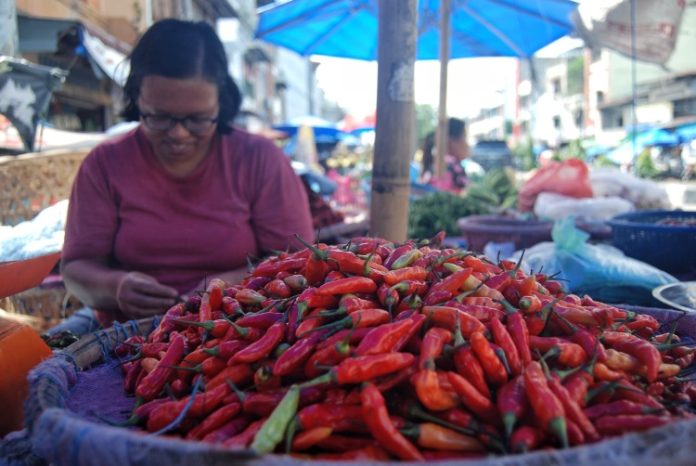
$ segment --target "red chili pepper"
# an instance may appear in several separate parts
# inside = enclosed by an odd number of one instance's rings
[[[660,365],[662,362],[662,357],[658,349],[650,342],[629,334],[619,332],[605,331],[602,336],[603,340],[608,346],[627,353],[634,356],[646,366],[647,370],[646,377],[649,382],[657,380]]]
[[[223,448],[224,447],[235,449],[243,449],[248,447],[267,419],[263,418],[250,423],[241,433],[229,438],[222,443]]]
[[[398,304],[400,297],[397,291],[390,288],[386,283],[382,283],[377,290],[377,297],[380,304],[384,307],[391,312],[392,309]]]
[[[457,294],[464,285],[472,272],[471,268],[466,268],[454,272],[440,281],[433,284],[424,299],[424,303],[427,305],[435,304],[436,302],[440,302],[438,297],[438,301],[433,302],[434,300],[433,296],[442,293],[449,295],[448,299]]]
[[[304,370],[305,376],[311,379],[318,376],[324,372],[326,367],[334,366],[350,356],[352,352],[352,348],[346,339],[317,351],[310,356],[305,365]]]
[[[424,267],[407,267],[394,270],[391,270],[384,275],[384,281],[387,285],[392,286],[403,281],[422,281],[426,279],[428,272]]]
[[[156,329],[149,335],[149,341],[154,342],[160,342],[165,341],[170,332],[174,330],[176,325],[174,321],[182,316],[186,311],[185,303],[177,303],[167,311]]]
[[[411,378],[411,382],[421,403],[428,409],[434,411],[444,411],[456,407],[458,403],[456,395],[448,391],[441,385],[437,372],[433,369],[421,369],[414,374]]]
[[[510,438],[510,446],[513,452],[518,453],[525,453],[534,450],[539,447],[545,438],[544,432],[540,429],[530,426],[525,426],[520,427],[513,432]]]
[[[623,434],[627,432],[644,431],[667,424],[673,421],[672,417],[661,415],[649,415],[618,415],[601,417],[595,420],[595,425],[600,434],[610,436]]]
[[[343,361],[337,366],[332,371],[336,381],[340,384],[351,383],[359,383],[371,380],[377,377],[401,370],[413,364],[415,357],[408,353],[388,353],[388,354],[361,356],[350,358]]]
[[[476,438],[462,434],[453,430],[431,422],[425,422],[418,424],[410,424],[398,430],[403,434],[412,439],[422,448],[428,448],[436,450],[441,450],[463,452],[481,452],[485,451],[484,447]]]
[[[340,295],[352,293],[372,293],[376,291],[377,287],[376,283],[372,279],[365,277],[354,276],[333,281],[322,285],[317,289],[317,293],[321,295]]]
[[[555,337],[541,337],[532,335],[529,339],[531,348],[537,350],[544,352],[551,352],[556,355],[558,362],[568,367],[576,367],[582,365],[587,359],[587,355],[580,345]]]
[[[403,460],[413,460],[422,461],[423,457],[416,447],[403,436],[394,426],[390,418],[385,405],[384,398],[376,387],[370,383],[367,383],[362,386],[361,395],[362,406],[361,407],[363,419],[371,433],[380,444],[391,453]]]
[[[657,411],[664,411],[664,409],[653,408],[642,404],[627,400],[618,400],[616,401],[594,405],[584,409],[584,414],[590,419],[594,419],[606,416],[606,417],[621,415],[636,415],[653,414]]]
[[[467,339],[473,332],[484,332],[486,329],[482,322],[470,315],[463,312],[456,308],[444,306],[423,306],[421,313],[430,319],[433,324],[453,331],[456,324],[456,320],[459,320],[460,327],[462,335]]]
[[[294,451],[300,451],[307,450],[332,435],[333,431],[330,427],[317,427],[312,429],[306,430],[299,433],[293,438],[291,450]]]
[[[540,364],[535,361],[533,361],[525,367],[524,374],[524,382],[527,398],[540,424],[553,433],[561,443],[563,447],[567,447],[568,444],[564,410],[562,403],[554,394],[549,387]]]
[[[266,330],[272,325],[280,320],[284,317],[284,314],[279,312],[260,312],[258,313],[248,314],[239,318],[234,322],[241,327],[251,327]]]
[[[300,369],[310,356],[321,339],[325,337],[325,334],[321,332],[316,332],[313,334],[297,341],[276,360],[272,370],[273,375],[278,377],[291,374]]]
[[[538,296],[534,295],[525,295],[520,298],[518,302],[519,308],[525,313],[531,314],[540,311],[542,307],[542,303]]]
[[[283,299],[289,297],[293,294],[293,290],[281,279],[274,279],[264,286],[264,290],[270,297]]]
[[[267,298],[267,297],[257,291],[247,288],[243,288],[236,293],[235,298],[237,301],[244,305],[259,305],[263,303]]]
[[[238,416],[209,433],[202,438],[202,441],[207,443],[218,444],[242,432],[250,423],[250,419],[244,416]]]
[[[510,334],[500,321],[496,317],[490,321],[490,327],[495,343],[501,347],[504,353],[512,375],[517,375],[521,373],[522,369],[521,359],[516,346]]]
[[[454,362],[457,372],[474,385],[481,394],[490,399],[491,395],[490,391],[486,382],[484,372],[481,364],[474,354],[470,346],[457,346],[454,355]]]
[[[125,364],[122,366],[125,372],[124,379],[124,391],[127,393],[133,393],[136,387],[136,383],[142,371],[141,359],[139,359]]]
[[[229,296],[223,296],[222,301],[222,310],[227,316],[231,316],[242,315],[244,312],[240,303],[236,299]]]
[[[199,424],[187,434],[185,438],[190,439],[201,439],[208,434],[218,429],[231,420],[240,412],[242,406],[238,403],[233,403],[222,406],[208,416]]]
[[[206,382],[206,389],[210,390],[216,386],[226,384],[228,380],[237,385],[241,385],[251,381],[254,373],[250,366],[246,364],[236,365],[229,366],[229,365],[215,376]]]
[[[357,310],[361,309],[374,308],[379,307],[377,301],[370,299],[364,299],[352,294],[347,294],[342,296],[339,302],[339,309],[343,309],[347,315]]]
[[[155,369],[144,377],[136,387],[136,395],[146,401],[154,399],[161,391],[166,383],[173,373],[172,367],[179,363],[184,356],[185,340],[183,336],[175,334],[171,341],[164,357],[160,360]]]
[[[487,379],[492,385],[500,386],[506,383],[508,379],[506,369],[501,361],[482,332],[478,331],[472,333],[469,338],[472,350],[481,364]]]
[[[575,446],[584,444],[586,440],[585,435],[578,425],[570,419],[567,419],[566,422],[568,440],[570,446]]]
[[[498,418],[496,410],[491,400],[480,393],[471,383],[455,372],[448,372],[447,375],[455,391],[465,406],[480,418],[488,422],[495,422]]]
[[[339,342],[344,341],[352,345],[358,345],[368,333],[374,329],[370,328],[356,328],[354,329],[344,329],[339,331],[327,338],[319,342],[316,348],[319,351],[334,345]]]
[[[426,319],[419,319],[411,318],[385,324],[369,329],[369,331],[360,342],[355,351],[357,356],[385,353],[394,351],[398,351],[397,346],[418,322],[422,323]]]
[[[497,407],[503,422],[506,438],[510,438],[516,423],[521,418],[524,411],[526,396],[524,386],[524,379],[522,375],[518,375],[501,387],[497,396]]]
[[[282,340],[284,338],[286,330],[286,324],[282,322],[275,322],[261,338],[238,352],[230,359],[230,364],[238,364],[251,363],[259,360],[269,355]]]
[[[297,419],[298,427],[304,430],[309,430],[318,427],[330,427],[334,432],[349,431],[359,431],[364,428],[362,417],[361,409],[359,405],[317,403],[305,407],[299,410],[297,414]]]
[[[411,241],[405,244],[394,249],[384,261],[384,266],[388,268],[388,269],[392,269],[393,263],[400,257],[406,253],[412,250],[415,246]]]
[[[557,377],[551,377],[548,381],[548,385],[551,390],[562,403],[567,418],[576,424],[589,441],[594,442],[600,439],[599,434],[592,423],[583,411],[581,407],[571,396],[567,389],[561,383]]]
[[[434,368],[434,360],[441,355],[445,345],[453,341],[453,334],[448,330],[437,327],[431,327],[426,333],[422,342],[418,365],[421,370],[427,367]]]
[[[450,300],[444,303],[444,306],[454,307],[465,313],[466,313],[478,319],[482,322],[488,322],[492,319],[496,318],[500,319],[503,315],[502,311],[496,307],[480,305],[459,303],[455,298],[454,300]],[[488,300],[491,298],[479,297],[475,297],[475,299],[481,299]]]

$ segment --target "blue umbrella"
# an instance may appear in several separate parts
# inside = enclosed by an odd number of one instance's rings
[[[678,134],[659,128],[654,128],[646,132],[636,135],[636,144],[641,147],[654,146],[664,146],[668,147],[677,145],[682,141]]]
[[[687,142],[696,139],[696,123],[689,124],[683,125],[676,128],[676,132],[684,142]]]
[[[570,0],[548,0],[532,2],[528,0],[451,0],[451,31],[450,58],[496,56],[529,57],[539,49],[570,32],[573,28],[570,16],[578,4]],[[291,0],[284,2],[275,2],[259,10],[259,21],[256,32],[256,37],[295,51],[302,55],[322,55],[367,60],[377,60],[378,0]],[[417,59],[439,59],[439,0],[419,0],[418,38]]]
[[[274,126],[273,128],[288,134],[289,138],[295,136],[301,126],[308,126],[312,128],[314,133],[315,142],[320,143],[336,143],[348,135],[336,127],[335,123],[313,116],[304,116],[291,119],[286,123]]]

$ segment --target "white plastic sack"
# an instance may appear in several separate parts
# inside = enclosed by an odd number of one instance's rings
[[[628,201],[615,196],[607,197],[584,198],[579,199],[552,193],[540,193],[535,202],[534,213],[541,219],[548,219],[557,220],[565,218],[570,214],[581,219],[591,221],[605,221],[610,219],[617,215],[633,211],[634,207],[632,203]]]
[[[637,210],[660,209],[670,209],[671,205],[668,194],[663,188],[653,181],[639,178],[633,175],[614,168],[595,168],[590,170],[589,179],[595,197],[606,197],[615,196],[630,201],[635,206]]]
[[[64,238],[64,233],[68,207],[68,200],[63,200],[43,210],[32,220],[23,222],[13,227],[3,227],[0,231],[0,262],[27,259],[62,250]]]

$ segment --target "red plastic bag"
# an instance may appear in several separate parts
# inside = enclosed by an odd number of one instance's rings
[[[548,165],[539,169],[522,187],[518,195],[518,208],[522,211],[531,211],[538,195],[542,192],[551,192],[577,198],[594,197],[589,179],[589,171],[587,165],[579,159],[570,159],[562,162],[552,162]]]

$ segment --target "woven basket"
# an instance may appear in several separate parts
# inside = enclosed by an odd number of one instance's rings
[[[7,225],[13,225],[31,219],[42,210],[58,201],[69,197],[72,184],[82,161],[88,153],[88,149],[50,151],[38,154],[26,154],[14,157],[0,157],[0,224]]]
[[[63,351],[38,366],[29,376],[31,389],[27,404],[26,422],[31,434],[32,458],[40,465],[42,460],[56,466],[150,465],[195,464],[209,466],[232,464],[243,466],[316,466],[322,464],[352,464],[344,462],[322,461],[277,455],[255,456],[250,450],[231,450],[206,444],[147,434],[139,431],[113,427],[82,418],[67,408],[70,394],[79,389],[80,375],[105,359],[109,361],[111,352],[117,344],[135,333],[147,334],[153,326],[152,318],[132,322],[86,336]],[[696,441],[696,420],[688,420],[670,424],[641,433],[634,433],[566,450],[538,451],[522,455],[494,457],[466,461],[456,460],[437,462],[443,466],[587,466],[615,466],[621,464],[630,464],[634,466],[693,466]],[[693,338],[696,334],[696,315],[687,315],[677,321],[677,332]],[[672,321],[683,314],[670,310],[639,308],[627,306],[629,310],[650,313],[663,322]],[[122,381],[117,380],[101,386],[101,391],[93,396],[107,396],[108,390],[121,389]],[[399,462],[378,462],[365,460],[351,463],[367,466],[399,466]]]
[[[63,284],[56,284],[45,287],[40,286],[0,299],[0,308],[10,313],[32,317],[32,326],[41,334],[59,323],[81,307],[80,301],[72,295],[68,294]]]

